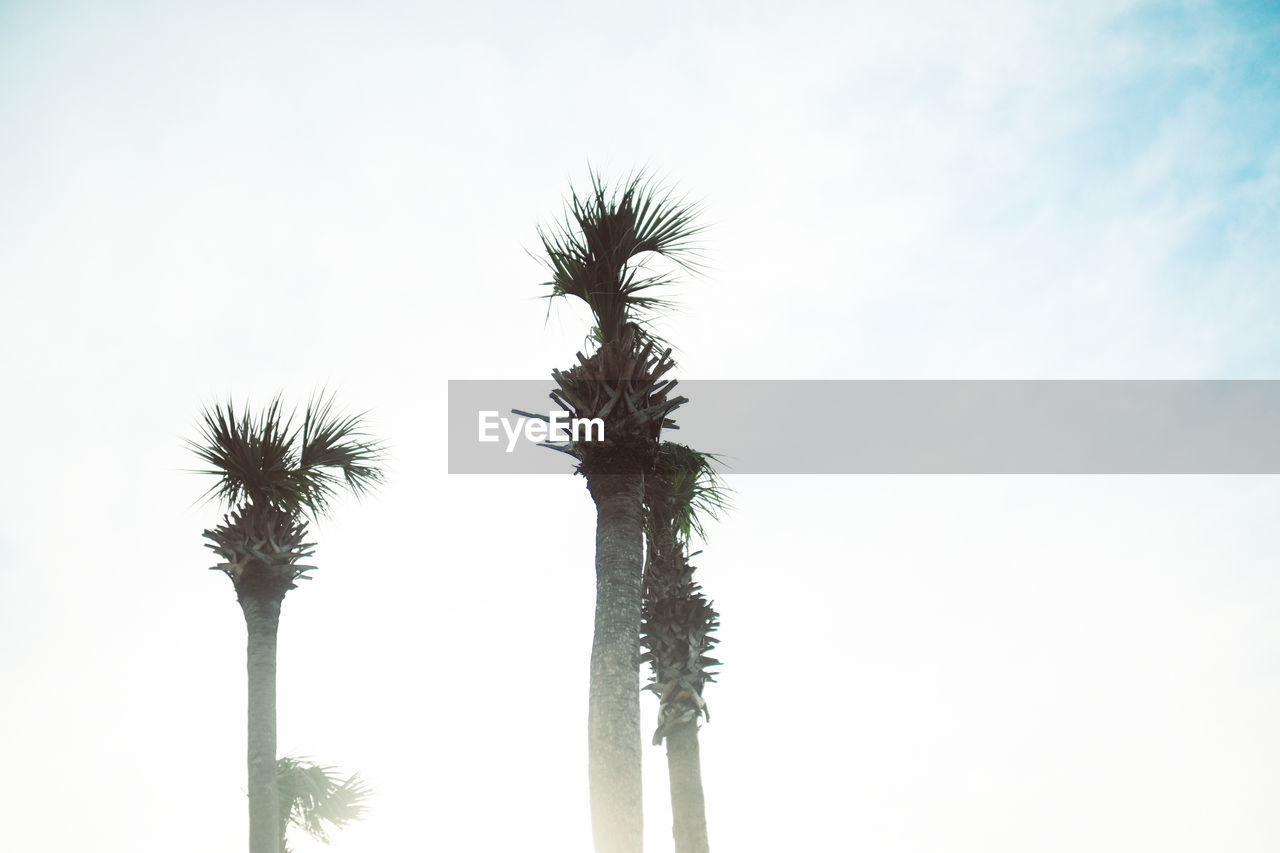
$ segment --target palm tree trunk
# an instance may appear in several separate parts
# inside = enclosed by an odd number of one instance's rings
[[[240,601],[247,627],[247,668],[248,684],[247,743],[250,853],[279,853],[279,835],[280,831],[276,758],[276,670],[277,636],[281,599],[273,596],[242,595]]]
[[[709,853],[704,797],[701,776],[697,721],[681,723],[666,731],[668,768],[673,819],[673,831],[676,853]]]
[[[642,519],[643,474],[596,474],[588,477],[588,486],[597,507],[596,557],[597,593],[591,667],[588,726],[591,809],[595,853],[641,853],[643,836],[639,694],[639,674],[643,524]]]

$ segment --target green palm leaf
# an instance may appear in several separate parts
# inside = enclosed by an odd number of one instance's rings
[[[334,413],[333,398],[320,395],[307,403],[301,427],[293,427],[294,414],[285,415],[278,395],[259,415],[237,410],[231,401],[208,408],[202,412],[199,441],[188,441],[188,446],[211,467],[198,472],[218,477],[205,495],[233,507],[243,503],[272,505],[293,514],[302,513],[315,517],[326,513],[332,499],[343,484],[359,497],[383,480],[378,464],[385,454],[383,443],[369,439],[363,429],[363,415],[341,416]]]
[[[601,344],[621,338],[626,324],[646,325],[649,312],[668,307],[670,303],[647,292],[674,282],[671,275],[650,270],[643,255],[651,253],[665,257],[687,272],[699,272],[702,268],[692,239],[705,229],[695,222],[701,208],[671,195],[641,171],[624,182],[621,191],[611,191],[597,173],[591,173],[591,192],[581,196],[573,189],[564,220],[553,228],[537,229],[553,279],[544,284],[552,289],[547,298],[576,297],[588,304],[596,322],[595,334]]]
[[[648,529],[659,538],[668,536],[686,545],[693,534],[705,541],[704,520],[719,518],[720,513],[729,508],[729,490],[714,467],[719,460],[715,454],[705,453],[674,442],[663,442],[658,449],[653,472],[646,480],[646,506],[649,514]]]
[[[280,808],[282,853],[289,853],[284,841],[286,827],[291,824],[302,829],[315,839],[325,843],[329,841],[328,832],[332,829],[339,829],[365,816],[372,792],[358,774],[352,774],[344,779],[334,767],[314,765],[307,758],[285,757],[277,760],[277,780]]]

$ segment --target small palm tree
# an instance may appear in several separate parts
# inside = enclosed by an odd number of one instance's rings
[[[319,397],[307,405],[301,426],[293,428],[292,417],[284,414],[278,397],[259,415],[237,413],[230,402],[203,411],[200,441],[187,444],[210,468],[199,472],[219,478],[207,493],[229,507],[221,524],[203,534],[222,561],[212,568],[223,571],[232,580],[246,623],[248,695],[248,784],[250,819],[250,853],[279,853],[279,808],[276,777],[276,643],[281,603],[286,593],[316,568],[301,562],[314,554],[307,523],[325,512],[341,487],[361,495],[381,480],[382,445],[364,435],[362,416],[340,417],[333,413],[332,400]]]
[[[573,369],[552,372],[558,388],[550,396],[574,418],[603,419],[605,440],[569,445],[597,509],[596,550],[597,589],[588,716],[589,768],[593,832],[597,853],[641,853],[642,843],[641,763],[638,666],[643,542],[643,489],[646,472],[651,470],[661,431],[684,398],[670,396],[676,381],[663,378],[675,364],[648,327],[651,312],[667,304],[652,294],[673,279],[646,266],[653,255],[664,256],[688,271],[698,267],[689,240],[702,229],[694,223],[696,208],[667,195],[643,174],[626,181],[620,191],[611,192],[598,176],[592,175],[590,192],[583,196],[573,192],[563,224],[539,232],[551,274],[549,298],[580,298],[593,313],[595,351],[589,356],[579,353]]]
[[[350,823],[363,818],[371,792],[357,773],[353,773],[344,780],[334,767],[315,765],[306,759],[284,756],[277,760],[277,783],[279,799],[279,844],[281,853],[292,853],[287,844],[286,831],[290,824],[302,829],[318,841],[329,843],[328,827],[340,829]]]
[[[702,517],[714,517],[727,506],[725,491],[712,467],[714,457],[679,444],[663,443],[659,449],[653,476],[646,480],[646,533],[648,545],[644,582],[642,644],[646,650],[642,658],[651,664],[652,676],[646,688],[659,695],[659,725],[653,739],[654,746],[666,741],[676,853],[709,853],[698,739],[698,719],[709,714],[703,694],[705,684],[715,679],[710,669],[720,662],[707,654],[718,641],[712,634],[719,627],[718,614],[694,580],[689,543],[694,534],[703,539]]]

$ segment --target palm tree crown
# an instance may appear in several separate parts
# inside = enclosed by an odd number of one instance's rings
[[[687,400],[670,395],[677,382],[663,377],[674,367],[670,349],[648,326],[648,314],[671,303],[650,294],[654,289],[674,283],[673,275],[648,268],[648,254],[664,256],[685,271],[699,272],[698,250],[690,240],[704,230],[695,221],[699,208],[667,193],[651,178],[640,172],[623,182],[620,190],[610,190],[598,174],[591,173],[591,191],[583,196],[572,190],[564,220],[554,228],[538,230],[552,276],[548,298],[579,297],[591,310],[595,324],[590,336],[597,348],[590,356],[579,353],[574,367],[552,373],[558,387],[551,398],[575,418],[604,420],[607,441],[562,448],[579,459],[582,474],[643,471],[650,467],[661,429],[675,426],[670,414]]]
[[[591,173],[591,191],[581,197],[573,188],[564,221],[553,228],[538,230],[552,275],[549,298],[574,296],[586,302],[596,322],[594,333],[599,344],[620,340],[628,324],[645,325],[647,311],[667,307],[670,303],[648,292],[674,282],[670,275],[649,270],[641,256],[648,252],[664,256],[688,272],[699,271],[698,252],[690,240],[705,228],[694,223],[700,212],[698,206],[673,197],[642,172],[630,177],[619,191],[610,192],[598,174]]]
[[[245,411],[238,416],[232,402],[215,406],[202,412],[201,442],[187,442],[193,451],[213,467],[200,472],[219,477],[207,493],[231,506],[239,504],[269,504],[295,515],[304,513],[313,517],[325,514],[340,485],[360,496],[383,479],[378,464],[385,450],[380,442],[369,440],[363,430],[363,415],[339,417],[333,413],[333,399],[320,397],[308,402],[301,426],[292,427],[293,416],[284,416],[279,396],[257,417]]]
[[[703,523],[704,518],[716,519],[728,506],[727,490],[713,466],[718,459],[715,454],[705,453],[674,442],[664,442],[660,447],[653,472],[646,484],[647,529],[654,535],[672,538],[687,547],[692,537],[705,538]]]
[[[341,486],[360,496],[383,480],[379,463],[385,449],[363,433],[363,416],[335,416],[332,398],[316,398],[307,404],[300,427],[293,427],[293,416],[285,416],[278,396],[257,416],[242,410],[238,415],[232,402],[203,411],[200,442],[187,442],[193,451],[212,467],[201,472],[219,478],[206,494],[231,507],[221,524],[205,533],[207,545],[224,560],[213,568],[225,571],[242,594],[253,584],[261,592],[282,595],[315,568],[298,562],[312,555],[312,544],[307,542],[307,519],[325,514]]]

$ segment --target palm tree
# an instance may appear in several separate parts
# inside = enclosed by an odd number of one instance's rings
[[[634,176],[614,193],[593,173],[590,192],[581,197],[573,191],[564,222],[550,230],[538,229],[552,275],[549,298],[575,297],[584,301],[593,314],[595,350],[589,357],[579,352],[577,365],[566,371],[552,371],[557,387],[551,398],[574,418],[602,418],[605,440],[576,442],[566,449],[577,458],[597,510],[596,547],[596,601],[588,715],[589,769],[593,834],[597,853],[640,853],[643,844],[638,670],[643,540],[643,485],[646,472],[651,469],[662,427],[672,425],[669,414],[686,400],[669,396],[676,382],[662,379],[675,363],[647,328],[648,313],[667,304],[651,295],[654,289],[672,283],[671,277],[645,266],[652,254],[664,256],[686,270],[697,268],[688,240],[702,229],[693,223],[697,209],[668,195],[643,175]]]
[[[280,807],[279,822],[279,845],[281,853],[291,853],[287,844],[286,831],[290,823],[301,828],[318,841],[329,842],[327,826],[340,829],[364,816],[371,793],[359,775],[354,773],[344,780],[333,767],[315,765],[306,759],[284,756],[277,760],[277,783]]]
[[[284,416],[278,397],[256,417],[246,412],[238,415],[230,402],[203,411],[200,441],[187,444],[210,468],[200,472],[219,478],[207,493],[230,509],[219,526],[202,534],[222,561],[212,568],[225,572],[232,581],[246,622],[248,697],[247,720],[250,853],[278,853],[279,811],[276,780],[276,639],[282,599],[314,567],[299,562],[313,555],[313,544],[308,541],[308,522],[325,513],[340,487],[361,495],[381,480],[382,445],[365,437],[362,416],[340,417],[333,414],[332,399],[316,398],[307,405],[301,427],[292,427],[292,416]]]
[[[698,717],[709,715],[702,691],[706,683],[715,679],[709,668],[720,664],[707,654],[718,641],[712,634],[719,625],[718,614],[694,581],[689,542],[693,533],[704,539],[701,517],[714,517],[727,506],[724,490],[712,467],[713,456],[671,442],[660,445],[653,475],[645,481],[648,549],[644,580],[642,643],[646,651],[642,658],[651,664],[652,676],[646,688],[659,696],[659,725],[653,739],[654,746],[666,739],[674,838],[676,853],[709,853],[698,739]]]

